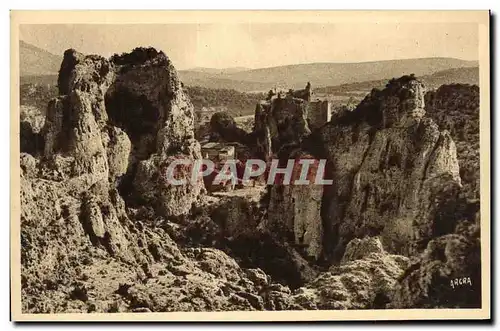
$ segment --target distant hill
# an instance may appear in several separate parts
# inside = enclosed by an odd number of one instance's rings
[[[317,63],[293,65],[256,69],[230,73],[219,73],[194,71],[190,70],[179,72],[182,81],[187,85],[195,85],[216,88],[232,88],[242,91],[265,91],[275,86],[287,88],[302,88],[308,80],[315,86],[334,86],[348,83],[381,80],[413,73],[418,77],[432,74],[439,71],[467,67],[473,67],[478,65],[477,61],[468,61],[451,58],[424,58],[418,59],[393,60],[355,63]]]
[[[422,77],[422,80],[428,89],[438,89],[441,85],[458,84],[462,84],[479,85],[479,67],[475,66],[475,67],[460,68],[456,68],[440,71],[433,74]]]
[[[53,54],[47,51],[30,44],[20,40],[19,46],[20,48],[20,76],[34,76],[57,75],[62,61],[62,57]]]
[[[275,85],[258,82],[241,81],[224,78],[227,74],[214,74],[205,72],[186,70],[182,70],[178,72],[181,80],[186,86],[197,86],[216,89],[234,89],[241,92],[250,92],[255,91],[260,92],[267,91]]]
[[[417,76],[418,79],[422,81],[428,90],[436,89],[442,85],[449,84],[462,84],[479,85],[479,67],[475,66],[476,67],[453,68],[436,72],[430,75]],[[335,94],[340,95],[359,94],[363,95],[368,92],[373,88],[383,88],[392,77],[387,77],[384,79],[343,84],[335,86],[318,87],[313,90],[317,93],[324,94]]]

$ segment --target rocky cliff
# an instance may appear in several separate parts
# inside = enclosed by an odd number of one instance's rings
[[[269,186],[269,201],[267,222],[265,226],[273,232],[279,233],[283,236],[288,237],[291,243],[295,246],[297,250],[302,252],[305,257],[314,261],[319,259],[322,254],[323,238],[323,223],[321,217],[321,204],[324,191],[323,186],[315,183],[318,167],[317,160],[312,156],[299,150],[294,156],[294,164],[290,182],[292,185],[283,185],[277,180],[274,185]],[[305,185],[294,185],[300,179],[302,167],[298,162],[303,160],[312,161],[304,180],[309,182]],[[286,167],[285,163],[282,167]]]
[[[396,299],[394,305],[400,307],[420,307],[428,296],[431,287],[456,275],[475,273],[458,261],[457,256],[473,256],[471,263],[476,265],[480,262],[478,241],[471,235],[457,234],[456,228],[464,224],[471,224],[477,216],[478,204],[465,199],[455,143],[448,131],[442,130],[426,113],[424,99],[425,87],[414,76],[404,76],[398,79],[391,80],[383,90],[374,90],[351,112],[340,114],[317,131],[302,139],[301,151],[312,155],[317,159],[327,159],[327,176],[334,184],[321,187],[319,197],[311,198],[317,190],[303,186],[299,188],[275,185],[270,188],[269,227],[273,228],[280,224],[288,224],[287,229],[301,228],[305,219],[309,222],[309,237],[312,233],[315,240],[305,242],[304,256],[314,250],[316,258],[320,257],[318,263],[328,265],[340,263],[346,253],[346,247],[359,238],[378,236],[384,250],[390,253],[420,259],[406,275],[400,275],[403,280],[398,294],[406,299]],[[456,242],[463,250],[458,253],[446,253],[439,263],[446,264],[446,271],[426,283],[424,279],[437,271],[434,252],[441,249],[447,251]],[[466,301],[455,296],[446,304],[447,294],[435,292],[434,302],[446,306],[459,306]],[[405,289],[412,291],[415,281],[422,285],[421,290],[410,300]],[[479,287],[469,292],[471,302],[478,303]],[[294,154],[280,148],[281,157],[286,159]],[[307,218],[302,209],[293,206],[308,206]],[[267,144],[270,151],[277,144]],[[288,236],[290,242],[295,242],[296,238]],[[296,190],[305,190],[298,196]],[[291,139],[292,144],[296,145],[296,139]]]
[[[59,96],[50,101],[44,121],[29,115],[23,121],[30,125],[21,137],[25,142],[21,155],[21,243],[22,303],[24,312],[124,312],[396,308],[477,306],[479,301],[479,223],[478,206],[464,197],[454,139],[426,116],[423,85],[412,76],[390,81],[384,90],[373,90],[354,111],[336,116],[333,121],[312,132],[308,125],[306,101],[291,95],[257,104],[255,129],[249,141],[265,161],[274,155],[281,160],[312,160],[313,165],[307,178],[312,180],[318,171],[317,162],[326,158],[326,177],[333,180],[333,185],[284,185],[279,179],[266,189],[253,187],[207,195],[202,181],[174,187],[165,180],[165,169],[176,159],[200,160],[200,144],[194,139],[193,108],[167,55],[154,49],[139,48],[129,53],[106,58],[66,50],[58,77]],[[233,120],[213,120],[230,141],[240,137]],[[472,286],[448,289],[450,279],[471,276]],[[291,180],[299,178],[301,169],[295,162]],[[27,135],[36,134],[36,141]],[[181,171],[178,176],[191,175]]]

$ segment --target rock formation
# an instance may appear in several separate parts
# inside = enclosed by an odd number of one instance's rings
[[[20,114],[20,151],[23,153],[29,153],[33,155],[38,155],[42,152],[44,144],[44,138],[41,131],[45,123],[45,117],[39,108],[32,106],[21,105]]]
[[[412,76],[406,76],[390,82],[384,90],[373,90],[355,110],[336,118],[302,141],[302,149],[317,157],[327,159],[327,176],[334,184],[323,188],[321,201],[315,204],[316,212],[321,214],[323,246],[322,253],[327,260],[339,261],[350,239],[378,235],[386,249],[391,253],[411,255],[423,250],[430,238],[453,231],[453,224],[442,224],[436,217],[436,211],[441,210],[440,197],[457,193],[461,186],[455,145],[447,131],[440,131],[437,125],[424,114],[424,86]],[[292,198],[293,194],[273,189],[271,200],[285,201]],[[298,140],[291,136],[291,143],[295,144]],[[284,216],[284,222],[290,222],[289,217]],[[289,127],[289,132],[300,132]],[[280,113],[275,109],[270,114]]]
[[[475,221],[471,222],[467,220],[458,223],[454,232],[434,239],[429,242],[425,250],[411,265],[401,277],[393,293],[391,306],[395,308],[414,308],[418,307],[425,308],[435,307],[444,308],[476,308],[481,306],[481,264],[479,230],[479,213]]]
[[[217,135],[222,141],[237,142],[244,144],[252,144],[251,137],[247,132],[242,129],[238,127],[233,117],[226,112],[217,112],[212,116],[210,120],[210,124],[211,132]]]
[[[107,192],[95,192],[96,187],[80,201],[66,193],[63,188],[44,181],[22,180],[22,276],[22,300],[24,312],[115,312],[170,311],[239,310],[257,310],[269,306],[281,308],[279,300],[290,292],[286,287],[272,283],[262,271],[241,269],[234,260],[219,250],[207,248],[180,249],[162,227],[145,226],[146,220],[137,218],[130,220],[125,212],[125,207],[116,190],[111,190],[108,197],[102,197]]]
[[[354,239],[348,246],[341,264],[332,267],[326,272],[322,273],[310,283],[294,292],[291,298],[291,307],[296,307],[300,309],[384,309],[391,300],[390,294],[397,281],[409,264],[408,258],[397,255],[390,255],[384,251],[380,242],[377,238],[368,238],[361,240]],[[362,246],[363,251],[359,252]]]
[[[330,242],[333,256],[339,257],[348,241],[352,238],[370,235],[380,235],[383,244],[390,252],[402,254],[413,254],[423,248],[428,240],[436,235],[437,228],[444,226],[435,222],[433,212],[437,207],[432,205],[439,195],[461,185],[455,145],[448,132],[442,131],[430,120],[424,117],[423,85],[415,79],[404,77],[389,83],[385,90],[372,92],[352,113],[327,125],[319,132],[324,154],[330,162],[330,177],[335,183],[325,195],[325,231],[327,236],[334,235],[337,239]]]
[[[144,228],[129,219],[123,199],[116,187],[124,176],[133,186],[133,194],[144,201],[155,205],[157,214],[169,216],[185,215],[204,187],[202,183],[180,188],[170,186],[160,178],[154,176],[175,157],[200,158],[199,145],[193,138],[193,117],[191,104],[184,95],[175,71],[169,59],[162,53],[152,49],[136,49],[132,53],[114,57],[110,60],[97,56],[86,56],[73,50],[65,51],[58,81],[60,95],[49,103],[45,124],[42,130],[44,142],[42,159],[35,159],[28,154],[22,154],[21,203],[22,207],[21,224],[23,291],[23,306],[25,311],[49,312],[71,310],[73,307],[55,307],[57,297],[74,297],[84,302],[77,309],[104,309],[86,307],[90,295],[101,295],[75,283],[79,278],[98,277],[98,272],[90,276],[83,276],[87,268],[99,270],[99,264],[111,261],[115,266],[106,271],[112,274],[117,270],[128,270],[123,274],[134,279],[142,279],[150,274],[151,263],[165,260],[161,250],[167,237]],[[91,281],[97,292],[106,290],[98,286],[108,286],[104,275],[103,284],[97,278]],[[124,103],[122,98],[115,99],[117,94],[125,95],[131,103]]]
[[[290,182],[293,185],[283,185],[279,181],[269,187],[270,193],[270,198],[268,210],[268,218],[266,227],[273,232],[279,233],[286,237],[290,238],[291,243],[300,251],[304,251],[304,256],[315,261],[322,255],[323,235],[323,226],[321,218],[321,203],[324,190],[323,186],[315,183],[318,167],[317,161],[312,156],[300,152],[295,157],[295,162]],[[315,162],[310,165],[305,179],[309,182],[307,185],[294,185],[300,178],[302,170],[301,160],[306,160]],[[282,168],[286,167],[285,163]]]
[[[273,155],[278,153],[280,149],[286,145],[300,145],[302,139],[311,133],[307,120],[307,101],[289,95],[285,98],[277,98],[267,101],[263,101],[256,106],[254,131],[258,151],[261,157],[268,160]]]
[[[284,234],[293,231],[284,227],[267,227],[269,218],[267,200],[269,194],[264,187],[250,187],[230,192],[220,192],[214,194],[216,200],[212,202],[212,206],[202,208],[204,212],[209,214],[209,221],[203,224],[203,232],[210,233],[210,238],[217,238],[212,244],[226,251],[239,260],[241,266],[261,268],[275,280],[292,288],[296,288],[313,279],[317,276],[318,272],[298,251],[298,245],[288,243],[284,238]],[[303,232],[300,232],[301,240],[303,239]],[[297,232],[306,230],[297,228]],[[315,240],[306,236],[306,240]]]
[[[174,187],[165,180],[166,168],[178,158],[193,161],[202,158],[198,141],[194,139],[193,108],[168,56],[151,48],[139,48],[129,53],[106,58],[66,50],[58,78],[59,96],[50,101],[44,122],[25,115],[23,137],[39,136],[25,140],[20,158],[21,174],[21,245],[22,303],[24,312],[127,312],[399,308],[444,307],[476,307],[480,301],[479,203],[463,192],[454,140],[425,114],[423,85],[411,75],[390,81],[385,90],[373,90],[354,111],[337,115],[332,121],[311,132],[307,112],[311,94],[310,87],[298,94],[274,97],[256,106],[254,133],[242,135],[231,117],[219,115],[213,119],[213,127],[227,140],[243,139],[246,144],[255,142],[258,154],[266,161],[275,156],[282,161],[294,158],[292,181],[301,178],[300,160],[309,159],[313,164],[305,179],[315,181],[319,159],[326,159],[326,178],[333,180],[333,185],[283,185],[280,177],[267,188],[246,187],[236,191],[206,194],[202,180]],[[439,91],[428,103],[437,110],[447,107]],[[472,286],[454,288],[449,281],[470,276]],[[179,168],[175,175],[186,178],[191,175],[188,168]]]
[[[480,288],[461,288],[462,293],[451,293],[450,280],[466,274],[480,280],[479,275],[467,266],[462,258],[468,256],[474,269],[479,270],[480,259],[478,239],[469,231],[466,235],[455,229],[474,221],[479,209],[478,203],[466,199],[460,176],[456,147],[448,131],[440,131],[438,125],[425,115],[423,85],[411,75],[390,81],[384,90],[373,90],[354,111],[342,114],[303,140],[300,148],[318,158],[327,158],[327,175],[334,185],[324,186],[320,200],[307,198],[296,200],[296,187],[273,186],[270,190],[270,202],[268,227],[273,228],[280,224],[288,224],[282,232],[289,242],[294,243],[296,239],[285,231],[301,226],[301,220],[308,219],[313,229],[315,216],[301,217],[301,211],[294,208],[294,203],[303,206],[308,199],[309,215],[321,215],[316,222],[321,244],[307,242],[303,255],[320,246],[322,258],[326,265],[337,264],[344,265],[365,250],[386,251],[395,254],[417,257],[417,261],[403,273],[404,267],[392,276],[391,286],[398,286],[395,294],[384,291],[383,303],[392,302],[393,307],[407,308],[441,306],[446,307],[477,306],[480,301]],[[322,274],[317,278],[329,283],[337,282],[332,275]],[[316,191],[303,185],[297,190],[306,190],[301,195],[306,198]],[[303,290],[309,301],[319,299],[311,290]],[[280,149],[284,159],[289,158],[293,153]],[[378,236],[380,241],[365,241],[366,236]],[[361,304],[365,307],[375,304],[371,301]],[[443,290],[431,290],[436,285]],[[429,292],[435,296],[431,300]],[[315,281],[305,286],[310,287]]]
[[[174,187],[164,180],[164,170],[175,158],[185,158],[192,160],[201,158],[199,144],[194,138],[192,105],[183,92],[175,70],[170,61],[164,54],[153,49],[136,49],[132,53],[114,57],[110,60],[95,56],[85,56],[73,50],[66,50],[58,81],[60,97],[50,102],[45,129],[45,158],[52,159],[58,156],[71,158],[71,176],[86,176],[93,179],[87,186],[106,179],[113,183],[123,176],[122,186],[127,193],[133,193],[135,198],[154,204],[158,207],[158,212],[168,216],[179,216],[187,213],[204,186],[201,182],[181,187]]]

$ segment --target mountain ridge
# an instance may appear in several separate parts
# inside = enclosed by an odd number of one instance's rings
[[[20,39],[19,44],[20,75],[23,76],[48,75],[57,74],[62,61],[62,57],[54,54],[46,50],[28,43]]]

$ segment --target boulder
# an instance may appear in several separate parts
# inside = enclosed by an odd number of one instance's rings
[[[391,300],[390,294],[397,281],[409,264],[408,258],[396,255],[391,255],[374,247],[381,247],[377,239],[363,239],[347,245],[352,249],[361,245],[374,248],[371,253],[357,256],[350,251],[344,256],[343,263],[332,267],[326,272],[319,274],[317,278],[295,291],[290,301],[290,309],[384,309]]]

